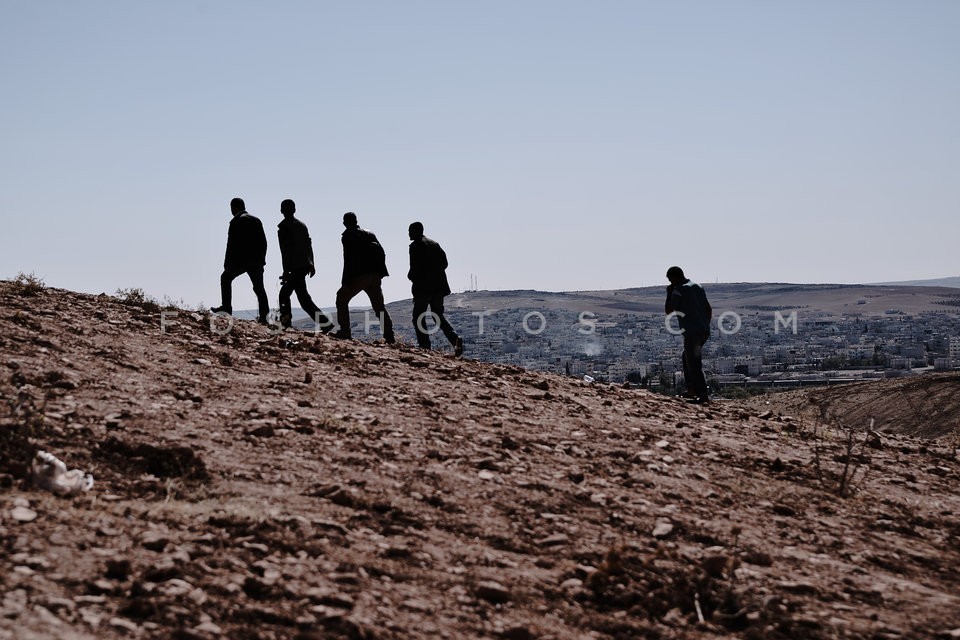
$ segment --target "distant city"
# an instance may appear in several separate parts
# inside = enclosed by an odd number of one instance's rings
[[[714,387],[754,387],[783,388],[916,374],[925,371],[944,371],[960,369],[960,290],[947,288],[840,285],[744,285],[706,285],[714,307],[714,328],[704,350],[704,370]],[[672,387],[682,380],[680,355],[682,344],[675,319],[668,325],[662,310],[662,288],[559,294],[536,292],[466,292],[449,296],[447,316],[464,338],[467,358],[613,383],[629,382],[650,387]],[[410,300],[388,304],[400,341],[416,344],[410,320]],[[380,337],[372,312],[354,311],[354,334],[364,340]],[[450,350],[441,333],[434,336],[435,349]],[[878,304],[905,302],[910,306],[878,308]]]

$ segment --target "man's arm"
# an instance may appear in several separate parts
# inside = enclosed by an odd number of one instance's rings
[[[437,266],[439,271],[443,271],[448,268],[448,264],[447,257],[445,252],[439,244],[437,244]]]
[[[237,236],[235,232],[235,225],[231,223],[228,229],[228,235],[225,252],[224,263],[224,270],[228,270],[231,264],[236,263],[237,243]]]
[[[674,284],[670,284],[667,288],[667,295],[665,303],[665,314],[669,315],[674,312],[675,308],[673,302]]]
[[[265,233],[262,224],[258,222],[256,232],[256,242],[258,254],[265,264],[265,259],[267,251],[267,242]]]

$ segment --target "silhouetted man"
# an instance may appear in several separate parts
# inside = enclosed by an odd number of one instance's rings
[[[421,348],[431,349],[430,337],[426,330],[425,324],[428,308],[435,317],[440,329],[454,348],[455,356],[460,357],[463,352],[463,342],[444,316],[444,297],[451,293],[445,271],[448,265],[445,252],[437,242],[424,236],[424,230],[422,222],[415,222],[409,225],[408,231],[411,242],[409,246],[410,266],[408,277],[412,283],[413,307],[413,321],[418,343]]]
[[[351,338],[351,331],[349,309],[349,301],[362,291],[366,293],[373,309],[380,319],[383,336],[387,343],[395,343],[392,321],[385,307],[381,283],[382,278],[389,275],[385,263],[385,252],[373,233],[359,227],[355,213],[348,212],[343,215],[343,224],[346,228],[342,235],[343,254],[344,262],[341,287],[336,295],[337,318],[339,329],[336,336],[340,338]]]
[[[680,329],[683,333],[683,349],[682,358],[683,372],[689,394],[699,403],[706,403],[710,400],[702,366],[702,349],[710,334],[710,324],[712,317],[712,309],[701,286],[685,277],[681,268],[676,265],[668,269],[666,276],[671,283],[667,288],[667,296],[665,304],[665,314],[677,313]]]
[[[291,292],[295,292],[301,307],[326,334],[332,329],[332,323],[320,308],[316,306],[307,290],[305,280],[307,275],[313,277],[316,273],[311,239],[306,225],[295,217],[295,204],[293,200],[286,199],[281,202],[280,210],[284,218],[278,225],[278,236],[284,273],[281,277],[282,284],[279,294],[279,317],[281,325],[288,329],[292,324]]]
[[[259,219],[246,212],[244,201],[240,198],[233,198],[230,203],[233,218],[230,222],[224,264],[224,270],[221,276],[221,306],[212,308],[211,312],[232,314],[232,281],[244,272],[249,276],[258,300],[258,322],[266,324],[269,312],[269,304],[263,281],[263,272],[267,247],[267,243],[262,224]]]

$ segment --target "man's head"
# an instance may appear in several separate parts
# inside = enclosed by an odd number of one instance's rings
[[[357,217],[354,212],[348,212],[343,215],[343,225],[348,228],[353,228],[358,226]]]
[[[673,285],[683,285],[687,280],[682,269],[678,266],[672,266],[667,270],[666,277]]]
[[[414,241],[419,240],[423,238],[424,232],[424,228],[421,222],[417,221],[410,224],[408,230],[410,240]]]
[[[242,198],[237,197],[232,199],[230,203],[231,213],[235,215],[245,212],[245,204]]]
[[[292,216],[295,212],[295,204],[293,200],[289,199],[286,199],[281,202],[280,206],[280,210],[283,215],[287,217]]]

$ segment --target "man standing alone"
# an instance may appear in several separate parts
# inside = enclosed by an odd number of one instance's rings
[[[710,334],[710,324],[712,317],[712,309],[701,286],[685,277],[681,267],[673,266],[668,270],[666,275],[671,284],[667,288],[665,314],[676,313],[683,338],[683,349],[682,358],[683,372],[689,394],[695,398],[695,402],[702,404],[709,402],[709,394],[702,367],[702,349]]]
[[[220,280],[221,288],[221,305],[210,309],[215,313],[232,314],[232,281],[244,272],[249,276],[258,300],[258,322],[266,325],[269,312],[269,304],[263,281],[263,274],[267,244],[262,224],[259,219],[246,212],[244,201],[240,198],[233,198],[230,203],[231,212],[233,216],[229,226],[223,273]]]
[[[342,237],[344,263],[341,287],[336,294],[337,320],[339,327],[335,337],[351,339],[351,330],[349,310],[349,302],[361,291],[365,292],[369,298],[373,310],[379,318],[384,339],[387,343],[395,343],[392,321],[385,307],[381,283],[382,278],[389,275],[385,263],[385,252],[373,233],[359,227],[355,212],[346,212],[343,217],[344,230]]]
[[[313,301],[306,287],[306,275],[313,277],[316,273],[311,239],[306,225],[295,217],[295,204],[293,200],[286,199],[281,202],[280,209],[284,218],[278,225],[278,236],[283,268],[282,284],[279,294],[279,305],[280,323],[285,328],[290,328],[292,321],[291,292],[295,292],[301,307],[326,334],[332,329],[332,323],[323,312]]]
[[[419,347],[426,349],[431,349],[430,337],[425,328],[425,319],[429,307],[440,329],[454,348],[455,356],[460,357],[463,352],[463,342],[444,316],[444,297],[451,292],[445,272],[448,265],[445,253],[438,243],[424,236],[424,228],[422,222],[415,222],[409,225],[409,238],[410,268],[408,276],[412,283],[413,305],[413,321]]]

